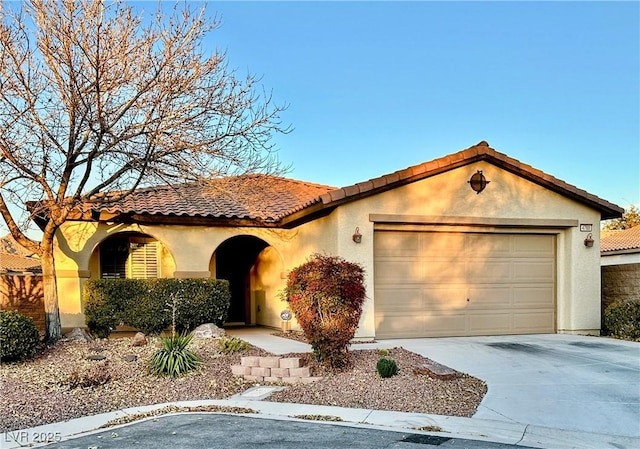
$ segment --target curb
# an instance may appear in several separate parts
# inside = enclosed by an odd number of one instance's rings
[[[220,400],[180,401],[125,409],[22,430],[13,431],[0,434],[0,447],[7,449],[26,447],[39,447],[117,428],[156,418],[158,415],[107,428],[100,428],[110,421],[130,415],[146,413],[169,406],[186,407],[213,406],[241,407],[256,410],[257,414],[239,414],[255,418],[302,421],[292,416],[309,415],[326,415],[342,418],[341,422],[314,421],[319,424],[361,427],[392,431],[408,431],[439,436],[452,437],[539,448],[572,449],[631,449],[640,447],[640,438],[573,431],[492,420],[412,413],[311,405],[307,404],[281,403],[238,398]],[[429,428],[435,431],[421,431],[420,428]],[[194,413],[225,413],[221,412],[189,412]],[[164,416],[183,413],[169,413]]]

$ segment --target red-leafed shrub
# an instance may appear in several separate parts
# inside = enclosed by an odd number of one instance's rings
[[[313,254],[308,261],[290,272],[283,297],[288,303],[312,348],[317,359],[333,370],[344,368],[348,363],[348,348],[350,340],[354,337],[358,325],[366,295],[364,283],[364,270],[359,264],[349,262],[339,257]]]

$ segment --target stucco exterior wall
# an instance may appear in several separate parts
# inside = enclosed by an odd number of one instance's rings
[[[485,232],[520,232],[550,233],[556,235],[557,249],[557,332],[598,333],[600,328],[600,287],[599,212],[505,171],[486,162],[479,162],[404,186],[342,205],[328,215],[290,230],[278,229],[160,225],[114,225],[72,222],[64,225],[59,231],[56,261],[59,277],[60,310],[64,328],[85,325],[80,294],[83,281],[97,274],[95,248],[108,236],[123,232],[140,232],[151,236],[163,243],[174,264],[173,273],[162,273],[168,277],[215,277],[215,250],[222,243],[233,236],[244,235],[258,237],[269,245],[259,256],[251,272],[251,317],[253,322],[273,326],[280,326],[279,312],[285,307],[278,296],[289,270],[302,263],[314,252],[341,256],[348,260],[362,264],[366,273],[367,299],[356,338],[370,338],[375,336],[374,309],[375,304],[373,251],[374,229],[381,224],[371,219],[371,214],[397,215],[399,224],[406,217],[429,217],[428,224],[412,224],[422,229]],[[470,189],[467,180],[480,169],[491,183],[478,195]],[[587,234],[579,230],[579,224],[592,224],[595,245],[588,249],[583,243]],[[542,226],[540,222],[571,221],[572,225]],[[351,240],[357,226],[362,236],[362,244]],[[464,225],[457,226],[443,219],[450,218],[466,220]],[[521,220],[517,225],[503,226],[507,220]]]
[[[107,238],[120,233],[135,232],[149,235],[162,243],[162,277],[215,277],[215,250],[222,243],[232,237],[242,235],[258,237],[269,245],[258,257],[252,273],[251,302],[252,321],[259,324],[280,327],[279,313],[285,308],[279,294],[284,285],[288,271],[302,263],[314,252],[336,254],[335,216],[328,216],[290,230],[276,229],[188,226],[144,225],[108,225],[104,223],[70,222],[63,225],[58,232],[55,257],[58,276],[58,287],[62,325],[66,329],[85,326],[82,299],[82,285],[88,278],[99,278],[99,244]]]
[[[555,228],[520,225],[512,228],[492,225],[477,226],[424,225],[421,229],[485,232],[522,232],[551,233],[557,235],[557,331],[564,333],[583,333],[598,334],[600,329],[599,212],[485,162],[480,162],[448,172],[358,201],[343,205],[336,211],[338,216],[338,255],[363,264],[367,274],[368,300],[365,304],[358,337],[369,337],[375,334],[374,311],[374,289],[373,238],[375,223],[369,219],[371,214],[381,214],[402,216],[435,217],[469,217],[489,223],[509,219],[531,220],[534,224],[544,220],[574,220],[577,226]],[[471,190],[467,182],[477,170],[481,170],[490,182],[485,191],[479,194]],[[580,231],[579,224],[591,224],[595,244],[590,249],[583,244],[587,233]],[[350,239],[357,226],[362,236],[362,243],[356,244]]]

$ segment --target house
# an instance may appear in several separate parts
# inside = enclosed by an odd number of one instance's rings
[[[33,319],[40,330],[44,331],[45,321],[42,273],[40,260],[20,246],[11,236],[0,237],[0,310],[15,310]]]
[[[87,279],[127,277],[229,278],[232,294],[229,322],[280,327],[280,313],[286,306],[279,297],[288,272],[316,252],[337,255],[364,266],[366,273],[367,298],[356,338],[379,338],[545,333],[600,333],[600,220],[622,216],[623,209],[490,148],[485,141],[471,148],[347,187],[337,188],[266,175],[250,175],[219,179],[210,183],[143,188],[121,201],[79,209],[57,233],[56,260],[62,324],[66,328],[84,325],[82,285]]]
[[[614,302],[621,302],[634,299],[640,301],[640,225],[624,230],[610,230],[602,231],[601,244],[602,308],[603,312],[606,307]]]
[[[38,275],[42,274],[41,264],[39,259],[32,257],[19,256],[14,254],[0,253],[0,275],[19,274],[23,274]]]

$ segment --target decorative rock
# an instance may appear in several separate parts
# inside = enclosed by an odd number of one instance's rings
[[[431,361],[432,362],[414,368],[413,371],[414,375],[427,375],[432,378],[443,380],[451,380],[457,378],[459,374],[458,372],[444,365]]]
[[[241,364],[242,366],[255,367],[260,366],[260,357],[254,356],[245,356],[241,357]]]
[[[128,354],[122,357],[122,359],[123,361],[128,362],[133,362],[137,361],[138,357],[137,355],[133,354]]]
[[[300,366],[300,359],[298,358],[282,358],[279,363],[279,367],[282,368],[299,368]]]
[[[264,367],[252,367],[251,370],[251,376],[269,377],[271,376],[271,372],[270,368]]]
[[[148,344],[147,338],[146,337],[144,333],[140,332],[136,333],[132,340],[132,344],[131,345],[135,347],[144,346]]]
[[[280,358],[278,357],[260,357],[259,361],[259,365],[260,367],[273,368],[278,368],[280,365]]]
[[[277,368],[273,367],[275,368],[271,368],[271,376],[276,377],[289,377],[289,368]]]
[[[74,328],[71,332],[65,334],[65,338],[69,340],[83,342],[89,342],[93,341],[93,337],[89,334],[84,329],[80,328]]]
[[[105,355],[99,354],[91,354],[86,357],[89,360],[97,361],[106,359],[107,358]]]
[[[300,379],[300,383],[304,384],[308,384],[316,382],[323,379],[323,377],[315,376],[311,377],[301,377]]]
[[[194,330],[192,334],[194,338],[219,338],[225,335],[225,331],[212,323],[206,323],[199,326]]]
[[[310,368],[308,367],[301,367],[299,368],[293,368],[289,369],[289,375],[292,377],[309,377],[310,375]]]
[[[242,376],[247,375],[251,375],[251,370],[252,368],[248,366],[236,365],[232,365],[231,367],[232,373],[233,375]]]

